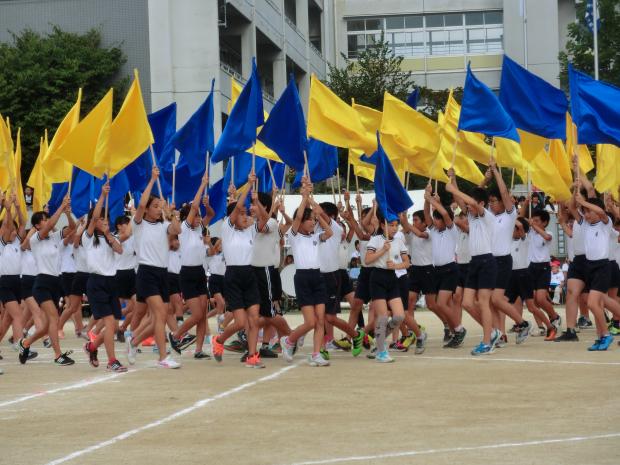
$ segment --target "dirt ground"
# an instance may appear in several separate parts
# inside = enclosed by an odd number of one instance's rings
[[[53,367],[51,350],[38,347],[40,358],[21,367],[13,350],[3,343],[0,382],[0,464],[107,464],[111,463],[186,464],[330,464],[334,463],[403,464],[620,464],[617,445],[620,438],[620,348],[615,344],[610,352],[590,353],[585,350],[595,337],[594,330],[582,330],[577,343],[545,343],[541,337],[531,337],[524,345],[516,346],[512,334],[508,346],[487,357],[475,358],[468,353],[479,341],[480,329],[466,319],[469,334],[463,349],[442,349],[442,329],[434,315],[422,311],[417,318],[427,326],[430,337],[425,354],[397,353],[393,364],[378,364],[363,355],[356,359],[346,352],[334,352],[330,368],[311,368],[304,362],[309,342],[290,366],[281,359],[266,361],[266,370],[248,370],[239,361],[239,354],[227,353],[223,363],[193,360],[191,352],[183,353],[181,370],[150,369],[155,357],[147,348],[127,374],[113,374],[89,367],[79,341],[72,336],[63,341],[62,349],[73,349],[78,363],[71,367]],[[289,318],[293,325],[300,319],[296,315]]]

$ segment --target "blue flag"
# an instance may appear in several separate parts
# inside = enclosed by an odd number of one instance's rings
[[[378,147],[376,152],[367,161],[374,161],[376,167],[374,180],[375,194],[378,205],[385,219],[390,222],[398,219],[398,214],[406,211],[414,204],[404,188],[393,166],[382,147],[380,141],[379,133],[377,132]]]
[[[594,31],[594,11],[593,4],[595,0],[587,0],[586,7],[585,15],[584,19],[589,30],[593,33]],[[597,31],[600,31],[601,23],[600,16],[600,12],[598,8],[598,2],[597,5],[597,19],[596,17],[597,25]]]
[[[287,86],[274,106],[258,137],[264,144],[276,152],[282,161],[300,172],[304,167],[304,152],[307,146],[306,126],[302,107],[294,79],[291,78]]]
[[[517,142],[521,142],[514,123],[493,92],[473,75],[470,65],[468,65],[458,129],[485,134],[488,136],[494,136],[506,138]]]
[[[595,80],[589,76],[576,70],[569,63],[570,101],[572,118],[577,128],[577,139],[579,144],[607,144],[620,145],[620,88],[604,82]]]
[[[530,72],[512,60],[504,54],[502,69],[499,99],[503,107],[510,116],[518,128],[548,139],[566,139],[566,113],[568,109],[568,102],[564,93],[541,78]]]
[[[217,163],[236,154],[243,152],[250,148],[256,142],[256,129],[264,124],[262,92],[260,81],[257,71],[255,59],[253,59],[251,76],[244,87],[231,111],[225,126],[212,155],[211,162]]]
[[[315,139],[310,138],[308,142],[307,153],[310,178],[313,183],[322,181],[331,177],[336,173],[336,169],[338,165],[338,153],[336,147]],[[294,188],[300,187],[303,174],[303,166],[301,171],[297,171],[293,185]]]
[[[409,95],[406,100],[407,105],[408,105],[415,110],[417,110],[417,108],[419,97],[419,90],[418,88],[414,88],[414,89]]]
[[[258,181],[258,191],[270,193],[273,189],[273,180],[275,181],[277,189],[282,189],[284,182],[283,183],[285,168],[285,164],[270,160],[266,160],[265,166],[263,170],[257,173]],[[273,175],[273,179],[267,163],[272,167]]]
[[[178,168],[188,165],[191,175],[203,174],[206,166],[206,152],[213,153],[214,147],[214,117],[213,94],[215,80],[213,79],[211,83],[211,90],[209,95],[203,103],[189,119],[172,137],[169,141],[180,153]]]
[[[68,182],[63,183],[53,183],[52,188],[51,195],[47,205],[50,216],[54,214],[60,206],[64,197],[68,191]]]
[[[213,224],[226,216],[228,190],[230,178],[225,176],[224,177],[211,186],[208,191],[209,199],[209,203],[211,207],[215,212],[215,216],[211,219],[210,224]]]

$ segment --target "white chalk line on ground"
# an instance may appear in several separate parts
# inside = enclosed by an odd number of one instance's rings
[[[275,379],[299,365],[293,364],[282,368],[274,373],[240,385],[208,398],[203,399],[196,402],[192,405],[171,414],[165,417],[142,426],[122,433],[110,439],[71,453],[65,456],[49,462],[45,465],[58,465],[103,448],[124,440],[145,431],[162,425],[200,409],[210,403],[227,397],[261,383]]]
[[[608,439],[620,437],[620,432],[586,436],[580,436],[565,438],[560,438],[532,441],[490,444],[485,445],[419,450],[406,451],[372,455],[342,457],[319,460],[313,460],[293,463],[288,465],[320,465],[338,463],[386,459],[441,454],[446,454],[460,452],[477,451],[510,448],[557,444],[588,441],[600,439]]]

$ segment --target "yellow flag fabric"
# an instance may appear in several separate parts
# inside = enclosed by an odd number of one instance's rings
[[[551,158],[559,173],[561,178],[569,189],[572,184],[573,179],[570,160],[566,151],[563,141],[556,139],[552,139],[550,142],[550,148],[549,153]]]
[[[502,167],[515,168],[515,169],[520,168],[523,164],[523,158],[521,150],[521,145],[513,140],[499,137],[494,138],[495,146],[494,157],[498,165]]]
[[[1,114],[0,115],[0,166],[4,167],[8,167],[9,159],[13,151],[12,142],[10,131],[5,122]]]
[[[103,177],[107,169],[100,164],[96,164],[95,160],[102,160],[106,152],[110,134],[112,119],[113,89],[110,89],[102,99],[80,123],[69,134],[63,143],[57,150],[57,156],[88,173],[99,178]]]
[[[33,200],[33,212],[42,211],[51,196],[51,183],[47,182],[45,177],[42,160],[43,160],[47,151],[47,143],[46,138],[40,138],[40,146],[39,155],[36,161],[30,176],[26,184],[34,189]]]
[[[610,192],[617,198],[620,182],[620,148],[614,145],[608,144],[599,144],[596,148],[597,152],[596,161],[597,159],[596,176],[594,186],[597,191],[602,193],[606,192]]]
[[[247,150],[248,153],[255,153],[259,157],[265,158],[277,162],[282,162],[277,153],[269,148],[261,141],[257,139],[254,146]],[[240,94],[243,88],[235,79],[231,78],[231,99],[228,103],[228,112],[230,113]],[[267,121],[269,115],[264,109],[264,120]],[[261,132],[262,126],[257,128],[257,135]]]
[[[577,130],[569,113],[567,113],[566,118],[567,122],[566,127],[566,151],[571,161],[575,153],[577,153],[581,170],[586,174],[594,168],[594,164],[589,150],[586,145],[575,145]]]
[[[360,121],[369,134],[369,136],[376,137],[376,132],[380,130],[382,118],[383,115],[381,111],[362,105],[356,104],[353,100],[352,107],[357,113],[360,119]]]
[[[81,105],[82,89],[79,88],[77,100],[61,122],[56,131],[49,146],[48,153],[43,155],[42,166],[49,183],[55,183],[67,182],[71,179],[72,171],[72,165],[57,155],[57,150],[63,143],[74,128],[78,125]]]
[[[22,153],[21,146],[21,128],[18,128],[17,137],[16,136],[15,155],[14,157],[15,161],[15,171],[16,195],[17,201],[21,211],[26,215],[26,205],[24,193],[22,185],[21,172]]]
[[[360,156],[364,154],[361,150],[349,149],[348,158],[349,162],[353,167],[354,175],[361,177],[370,181],[374,183],[375,166],[371,164],[361,161]]]
[[[148,149],[154,141],[144,104],[140,85],[138,71],[134,69],[134,80],[118,113],[111,124],[109,138],[106,151],[97,151],[95,158],[95,167],[109,173],[111,177],[122,170]]]
[[[372,155],[377,148],[376,137],[371,137],[361,122],[357,112],[350,106],[345,103],[317,78],[312,74],[311,81],[307,128],[308,136],[332,145],[339,147],[359,149],[368,155]]]
[[[2,169],[0,169],[0,189],[7,191],[15,187],[16,189],[15,180],[15,172],[16,174],[15,160],[13,150],[13,142],[8,125],[2,118],[0,114],[0,137],[2,137],[2,152],[0,156],[3,160]]]

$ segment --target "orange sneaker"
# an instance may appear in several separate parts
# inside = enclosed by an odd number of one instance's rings
[[[262,362],[258,353],[254,353],[253,355],[247,358],[245,365],[245,367],[250,368],[265,368],[265,366]]]
[[[87,334],[90,342],[94,342],[97,336],[93,331],[88,331],[88,333]]]
[[[154,338],[152,336],[145,339],[144,339],[141,345],[145,347],[147,347],[154,346],[155,344]]]
[[[221,362],[222,360],[222,356],[224,352],[224,345],[221,343],[217,341],[217,336],[212,336],[211,338],[211,342],[212,354],[216,361]]]
[[[547,335],[544,340],[547,341],[554,341],[557,334],[556,330],[554,327],[550,327],[552,328],[547,329]]]

